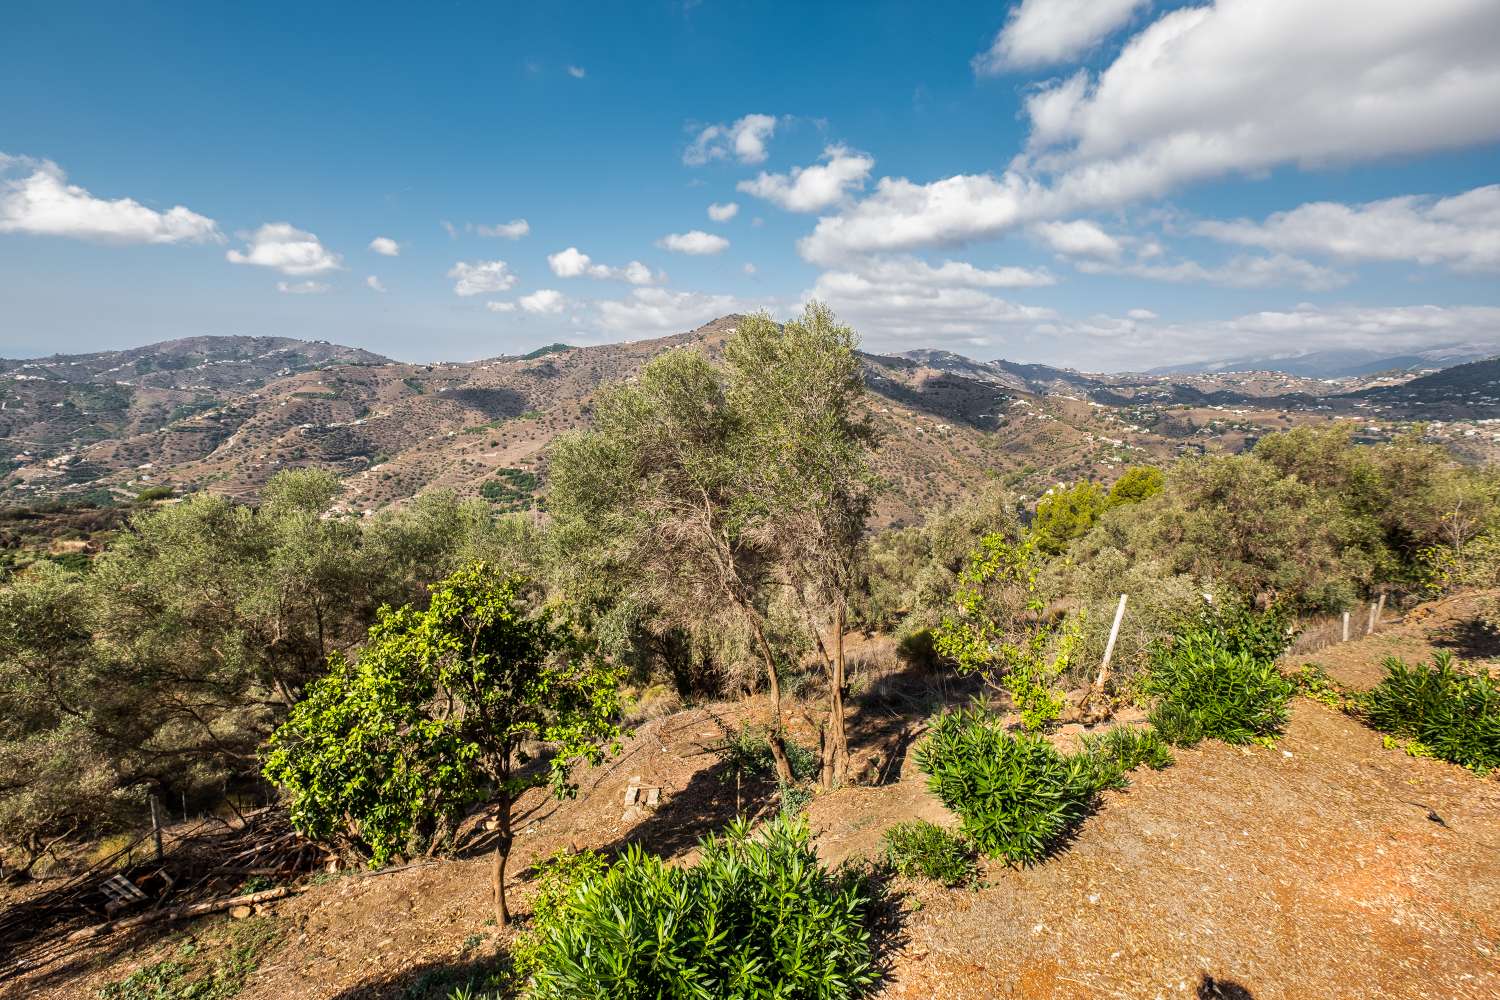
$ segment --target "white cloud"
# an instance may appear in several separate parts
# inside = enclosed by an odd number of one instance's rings
[[[1150,4],[1150,0],[1026,0],[1014,8],[1005,25],[995,38],[990,49],[973,59],[974,70],[981,74],[995,74],[1007,70],[1043,66],[1068,61],[1090,49],[1130,20],[1137,10]]]
[[[727,203],[713,203],[708,206],[707,213],[710,219],[716,222],[725,222],[731,220],[737,215],[740,206],[735,202]]]
[[[1273,214],[1260,224],[1247,219],[1201,222],[1195,231],[1225,242],[1282,251],[1320,253],[1346,260],[1413,261],[1426,265],[1445,264],[1464,272],[1491,272],[1500,270],[1500,185],[1488,185],[1451,197],[1405,196],[1351,206],[1334,202],[1308,203],[1290,211]]]
[[[1139,260],[1127,263],[1098,260],[1078,260],[1074,265],[1081,271],[1091,274],[1115,274],[1174,283],[1203,283],[1236,288],[1262,288],[1282,286],[1296,286],[1308,290],[1328,290],[1346,285],[1352,280],[1349,275],[1284,254],[1269,256],[1240,255],[1219,266],[1209,267],[1195,261],[1185,260],[1174,263],[1149,263]]]
[[[1029,324],[1051,319],[1057,315],[1050,309],[1015,304],[979,288],[920,280],[904,282],[878,280],[848,271],[825,271],[804,297],[817,299],[831,306],[872,344],[889,349],[905,349],[956,340],[975,345],[990,343],[991,337],[1025,330]]]
[[[1177,324],[1162,324],[1107,317],[1039,324],[1032,333],[1046,339],[1055,352],[1095,370],[1141,370],[1159,365],[1207,361],[1253,354],[1301,354],[1317,350],[1368,349],[1398,354],[1459,342],[1493,342],[1500,325],[1500,308],[1485,306],[1318,307],[1304,304],[1290,310],[1256,312],[1225,320]]]
[[[68,184],[64,171],[53,162],[0,154],[0,232],[58,236],[107,243],[133,243],[158,244],[224,242],[215,221],[179,205],[160,213],[130,198],[110,200],[99,198],[80,186]]]
[[[1054,285],[1057,281],[1048,271],[1009,266],[986,269],[979,268],[968,262],[947,260],[936,266],[912,256],[877,256],[852,260],[845,269],[873,283],[891,285],[918,285],[954,288],[997,288],[1042,287]]]
[[[327,284],[309,280],[292,283],[284,281],[279,281],[276,286],[278,291],[284,294],[321,294],[329,291],[331,287]]]
[[[811,234],[798,242],[799,251],[810,261],[826,265],[836,263],[851,254],[912,249],[925,246],[950,246],[992,237],[1016,225],[1037,218],[1044,190],[1039,182],[1009,171],[998,179],[991,175],[961,175],[927,184],[918,184],[904,178],[882,178],[871,195],[838,215],[821,217]]]
[[[699,230],[693,230],[686,233],[667,235],[658,240],[656,245],[669,251],[691,255],[711,255],[720,253],[729,247],[730,243],[726,238]]]
[[[1038,223],[1031,230],[1056,252],[1071,256],[1086,256],[1109,260],[1119,259],[1124,249],[1122,242],[1092,222],[1085,220]]]
[[[398,256],[400,252],[400,245],[393,239],[379,235],[371,241],[368,248],[375,253],[385,256],[392,257]]]
[[[1500,93],[1500,5],[1491,0],[1220,0],[1210,5],[1173,8],[1130,39],[1110,66],[1096,76],[1084,70],[1031,94],[1025,105],[1032,125],[1028,151],[1001,174],[960,175],[921,184],[905,178],[882,178],[869,198],[822,220],[798,246],[806,259],[827,265],[853,254],[953,245],[995,237],[1015,227],[1166,194],[1183,184],[1231,173],[1254,174],[1286,163],[1312,168],[1475,145],[1500,139],[1495,93]]]
[[[764,162],[767,157],[766,144],[775,132],[777,118],[763,114],[749,114],[729,125],[717,124],[702,128],[683,154],[683,162],[690,166],[700,166],[712,161],[732,156],[744,165]]]
[[[685,332],[726,314],[752,312],[769,304],[748,302],[732,295],[689,292],[674,292],[659,288],[640,288],[632,291],[628,297],[620,300],[603,300],[596,303],[600,325],[609,332],[633,338],[655,336]]]
[[[265,224],[251,234],[240,234],[246,241],[245,251],[229,250],[225,256],[230,262],[272,268],[290,276],[298,276],[318,274],[342,268],[342,257],[324,247],[314,234],[300,230],[286,222]]]
[[[457,295],[465,297],[508,290],[516,284],[519,278],[509,270],[508,262],[501,260],[488,261],[456,262],[446,275],[456,280],[454,290]]]
[[[747,262],[742,265],[742,272],[747,276],[753,276],[757,274],[757,268],[755,264],[751,262]]]
[[[1211,5],[1172,9],[1132,38],[1115,61],[1084,88],[1071,79],[1035,96],[1028,107],[1047,109],[1033,124],[1031,168],[1058,173],[1055,190],[1073,204],[1100,204],[1160,195],[1182,183],[1232,172],[1258,171],[1285,163],[1315,167],[1471,145],[1500,137],[1495,95],[1500,89],[1500,5],[1490,0],[1317,0],[1221,0]]]
[[[583,79],[586,75],[586,70],[582,67],[575,65],[568,65],[565,70],[570,76],[576,79]]]
[[[555,314],[560,312],[566,307],[567,301],[564,295],[560,291],[549,289],[541,289],[528,295],[520,297],[517,301],[521,309],[531,314]]]
[[[479,235],[485,237],[496,237],[514,240],[518,240],[530,234],[529,222],[522,217],[506,223],[494,225],[482,225],[473,226],[474,231]]]
[[[572,246],[562,251],[547,256],[547,260],[550,268],[555,275],[562,278],[589,277],[599,279],[623,280],[635,285],[646,285],[665,280],[665,275],[655,274],[642,262],[634,260],[622,267],[611,267],[593,262],[590,256]]]
[[[515,312],[517,308],[516,303],[509,301],[488,301],[484,304],[490,312],[507,313]]]
[[[1142,308],[1136,308],[1128,311],[1126,315],[1129,319],[1140,321],[1151,321],[1159,318],[1158,314],[1148,309]]]
[[[871,157],[838,145],[829,145],[824,151],[821,163],[806,167],[794,167],[789,174],[774,174],[763,172],[756,178],[739,182],[737,190],[769,201],[788,211],[801,212],[815,212],[831,207],[844,199],[849,191],[863,186],[875,162]]]
[[[365,280],[366,286],[374,291],[382,293],[387,292],[386,288],[378,277],[374,275],[369,275]]]
[[[458,229],[449,220],[441,220],[440,224],[447,233],[450,239],[456,239],[458,235]]]

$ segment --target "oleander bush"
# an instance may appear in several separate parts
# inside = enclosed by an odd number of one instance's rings
[[[929,788],[962,818],[961,832],[983,853],[1021,865],[1042,859],[1090,811],[1098,790],[1098,769],[1088,754],[1064,755],[1042,735],[1006,732],[999,720],[978,705],[944,714],[935,719],[932,731],[916,751],[917,765],[929,776]]]
[[[964,839],[937,825],[922,819],[898,824],[886,830],[883,839],[887,864],[900,875],[931,880],[949,887],[974,884],[977,877],[977,864],[974,850]]]
[[[1149,717],[1152,727],[1173,745],[1192,746],[1205,739],[1218,739],[1231,744],[1244,744],[1280,733],[1288,718],[1287,704],[1296,687],[1275,667],[1275,657],[1285,645],[1284,628],[1272,617],[1247,615],[1238,623],[1223,627],[1201,622],[1183,628],[1153,651],[1151,664],[1142,688],[1157,701]]]
[[[1379,685],[1355,699],[1354,709],[1377,729],[1417,741],[1434,756],[1484,773],[1500,767],[1500,683],[1487,674],[1461,671],[1449,653],[1439,652],[1430,664],[1408,664],[1393,656],[1384,662],[1386,675]]]
[[[1143,765],[1155,770],[1162,770],[1175,762],[1168,742],[1159,732],[1152,728],[1123,725],[1116,725],[1102,733],[1085,735],[1081,741],[1083,751],[1095,760],[1099,775],[1099,787],[1121,787],[1125,782],[1125,774]]]
[[[528,995],[535,1000],[575,998],[708,997],[742,1000],[766,997],[831,1000],[862,995],[875,981],[865,882],[852,871],[831,872],[815,857],[805,821],[779,816],[753,836],[748,823],[740,820],[700,845],[700,861],[692,867],[675,867],[633,845],[605,872],[583,880],[563,901],[554,921],[538,927],[534,950],[536,965]]]

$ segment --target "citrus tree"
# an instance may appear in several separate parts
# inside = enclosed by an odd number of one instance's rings
[[[495,802],[494,895],[497,921],[504,926],[509,918],[504,891],[505,868],[512,845],[511,806],[528,788],[549,786],[561,797],[574,793],[569,774],[579,761],[599,762],[616,739],[617,689],[615,674],[593,658],[581,655],[562,624],[546,613],[530,614],[521,599],[524,582],[477,561],[434,586],[428,608],[382,609],[357,660],[332,657],[330,673],[314,683],[270,741],[264,772],[289,795],[292,822],[311,837],[358,846],[376,863],[443,845],[469,807],[491,798]],[[532,756],[546,750],[545,764]]]

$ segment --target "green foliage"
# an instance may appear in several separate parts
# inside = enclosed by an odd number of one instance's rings
[[[143,967],[123,980],[106,985],[98,991],[99,1000],[227,1000],[239,994],[267,951],[281,938],[280,928],[270,917],[253,917],[226,925],[221,932],[209,935],[203,943],[191,939],[179,946],[173,956]]]
[[[136,495],[135,502],[139,504],[145,504],[161,500],[170,499],[175,494],[172,486],[160,485],[145,488]]]
[[[567,898],[555,923],[538,928],[537,968],[527,995],[534,1000],[573,998],[708,997],[742,1000],[765,997],[830,999],[862,995],[875,981],[867,919],[868,902],[861,880],[851,873],[831,873],[816,859],[804,821],[774,819],[753,837],[746,822],[733,823],[724,835],[703,841],[698,864],[680,869],[633,846],[604,874],[582,881]]]
[[[1106,510],[1144,501],[1162,492],[1165,484],[1165,477],[1161,469],[1153,466],[1135,466],[1126,470],[1110,488],[1105,504]]]
[[[1033,537],[1012,541],[997,533],[985,535],[960,577],[960,586],[955,599],[958,613],[945,618],[934,633],[936,651],[953,660],[962,674],[979,674],[987,684],[1009,691],[1028,730],[1041,729],[1057,717],[1066,701],[1055,683],[1067,666],[1080,632],[1078,618],[1065,619],[1061,624],[1044,621],[1046,605],[1039,582],[1041,566]]]
[[[508,804],[525,789],[550,784],[559,795],[570,794],[569,771],[578,760],[598,761],[616,734],[617,692],[614,674],[591,658],[575,655],[565,631],[545,614],[529,615],[520,602],[523,583],[479,561],[434,587],[428,609],[383,609],[356,661],[334,657],[330,673],[314,684],[267,746],[264,774],[288,792],[291,822],[310,836],[327,841],[347,837],[368,850],[375,865],[425,846],[434,848],[467,807],[495,793],[502,803],[502,832],[508,832]],[[546,769],[523,770],[534,743],[553,748]]]
[[[563,928],[569,902],[581,886],[601,877],[609,871],[609,862],[600,852],[589,850],[574,852],[563,849],[532,865],[535,889],[531,901],[531,920],[527,931],[517,937],[512,951],[517,978],[528,978],[541,967],[543,943]]]
[[[1039,861],[1089,813],[1099,789],[1099,769],[1088,754],[1063,755],[1043,735],[1007,733],[994,717],[978,706],[939,715],[928,737],[917,747],[915,761],[929,777],[929,788],[962,818],[962,832],[982,852],[1020,865]]]
[[[973,885],[977,879],[977,865],[973,849],[961,838],[935,824],[921,819],[898,824],[886,830],[883,839],[886,860],[893,870],[904,876],[926,878],[951,888],[962,885]]]
[[[1116,724],[1101,734],[1087,734],[1081,740],[1083,752],[1095,760],[1098,770],[1097,784],[1101,788],[1122,786],[1125,782],[1124,775],[1137,767],[1146,766],[1154,770],[1161,770],[1173,764],[1174,759],[1167,741],[1155,729]]]
[[[479,491],[482,497],[503,511],[509,512],[527,509],[537,503],[534,495],[541,482],[537,474],[518,468],[503,468],[496,471],[495,477],[482,484]]]
[[[1031,526],[1031,533],[1038,548],[1049,555],[1063,552],[1073,540],[1083,536],[1092,526],[1106,508],[1107,494],[1094,483],[1083,481],[1069,487],[1057,487],[1047,493],[1037,503],[1035,517]]]
[[[1484,773],[1500,767],[1500,683],[1487,673],[1461,671],[1446,651],[1436,654],[1431,664],[1408,664],[1393,656],[1384,662],[1385,676],[1380,684],[1355,700],[1355,709],[1376,729],[1416,741],[1431,755]]]
[[[1174,745],[1191,746],[1208,737],[1233,744],[1244,744],[1279,733],[1287,721],[1287,704],[1294,691],[1293,683],[1279,673],[1273,659],[1285,645],[1286,637],[1277,617],[1244,612],[1227,617],[1217,626],[1211,619],[1185,625],[1169,640],[1157,646],[1143,688],[1157,699],[1149,718],[1153,727]]]
[[[723,739],[708,747],[726,766],[725,781],[767,777],[774,773],[774,759],[768,735],[764,729],[745,724],[739,730],[727,733]],[[798,782],[809,780],[817,775],[818,761],[813,750],[788,735],[783,737],[783,744],[794,780]]]

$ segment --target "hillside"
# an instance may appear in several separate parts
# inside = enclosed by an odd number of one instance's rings
[[[277,338],[193,338],[132,350],[0,364],[0,431],[10,448],[0,500],[16,503],[106,490],[122,498],[158,484],[252,497],[269,477],[284,468],[315,465],[333,468],[346,483],[341,503],[348,510],[372,511],[434,488],[489,495],[507,508],[524,509],[546,476],[546,447],[557,435],[585,426],[592,395],[605,383],[628,377],[661,351],[690,344],[715,354],[738,318],[729,315],[688,333],[649,341],[582,347],[555,344],[525,356],[428,365],[402,364],[356,349]],[[1357,415],[1372,439],[1387,437],[1411,420],[1455,411],[1428,388],[1385,415],[1373,412],[1400,395],[1393,379],[1324,381],[1268,372],[1168,376],[1088,374],[1038,365],[975,361],[947,351],[916,350],[899,356],[863,354],[873,419],[882,438],[876,465],[890,486],[880,502],[882,523],[914,521],[920,512],[965,493],[976,482],[995,477],[1032,496],[1056,483],[1083,477],[1110,479],[1124,466],[1206,451],[1237,451],[1272,430]],[[1466,443],[1484,454],[1497,435],[1476,431]]]

